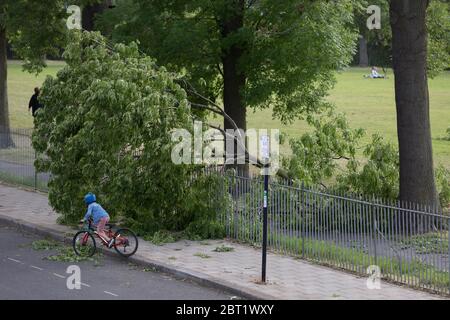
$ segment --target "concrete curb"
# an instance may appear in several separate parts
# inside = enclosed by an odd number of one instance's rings
[[[186,268],[175,267],[162,262],[142,257],[138,253],[129,258],[122,258],[117,254],[99,246],[97,249],[104,254],[110,256],[120,259],[125,259],[134,264],[146,267],[154,268],[156,271],[172,275],[175,279],[187,279],[202,286],[208,287],[227,292],[240,297],[251,300],[276,300],[277,298],[271,295],[263,294],[241,286]],[[24,232],[35,234],[62,242],[67,243],[71,243],[72,238],[68,238],[65,233],[27,222],[22,220],[0,215],[0,223],[17,229]]]

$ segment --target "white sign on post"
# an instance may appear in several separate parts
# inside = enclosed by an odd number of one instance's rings
[[[265,160],[269,159],[270,155],[269,137],[268,135],[264,135],[260,137],[260,142],[261,148],[260,150],[262,159]]]
[[[269,163],[270,155],[270,137],[267,135],[262,135],[260,138],[260,155],[263,162],[263,163],[267,165]],[[262,170],[262,174],[264,175],[268,175],[269,173],[269,168],[265,168]]]

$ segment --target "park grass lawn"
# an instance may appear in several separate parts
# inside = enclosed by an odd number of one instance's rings
[[[57,62],[49,61],[48,66],[44,71],[37,76],[23,71],[21,63],[18,61],[8,61],[8,87],[9,109],[11,127],[16,128],[33,128],[33,118],[30,112],[28,112],[28,104],[30,99],[34,92],[34,87],[40,87],[44,81],[47,75],[55,76],[58,70],[62,68],[64,64],[63,62]]]
[[[366,140],[367,142],[372,134],[379,132],[387,139],[397,145],[396,119],[394,85],[394,78],[391,70],[388,71],[388,79],[363,79],[363,75],[369,70],[358,68],[352,68],[337,76],[338,81],[336,87],[331,93],[329,99],[337,105],[339,110],[346,113],[351,125],[355,127],[363,127],[367,132]],[[430,105],[430,116],[433,144],[434,158],[435,164],[443,164],[450,169],[450,141],[440,140],[439,138],[445,136],[445,131],[450,125],[450,72],[445,72],[434,79],[429,79]]]
[[[364,141],[368,142],[372,134],[379,132],[388,140],[397,144],[396,129],[396,118],[394,92],[394,81],[392,71],[388,69],[388,79],[364,79],[363,75],[369,73],[369,69],[355,68],[350,68],[342,72],[337,73],[337,83],[335,87],[330,93],[328,100],[334,103],[339,111],[346,114],[352,127],[360,127],[365,129],[367,133]],[[12,127],[21,128],[29,128],[33,126],[32,116],[27,112],[29,99],[33,92],[33,88],[41,85],[47,75],[54,75],[63,66],[63,62],[49,62],[49,66],[40,75],[36,76],[22,71],[20,62],[11,61],[8,68],[9,76],[8,84],[9,88],[10,116]],[[445,72],[434,79],[429,79],[430,101],[430,111],[435,165],[442,164],[450,170],[450,141],[440,140],[439,138],[445,135],[445,131],[450,125],[450,72]],[[272,119],[271,109],[255,112],[248,110],[248,128],[263,129],[272,129],[277,128],[292,137],[298,137],[310,128],[301,120],[289,125],[283,125],[280,121]],[[288,152],[287,146],[282,146],[281,153]]]
[[[393,71],[388,70],[388,79],[364,79],[363,75],[369,73],[369,69],[355,68],[350,68],[337,74],[337,82],[335,87],[330,93],[328,100],[332,102],[337,106],[337,110],[346,114],[351,126],[355,128],[362,128],[366,130],[365,142],[369,142],[372,135],[378,132],[388,140],[397,145],[396,120],[394,85]],[[445,136],[445,131],[450,125],[450,72],[447,71],[435,78],[429,80],[430,102],[430,112],[434,159],[435,165],[443,164],[446,168],[450,169],[450,141],[440,140],[439,138]],[[310,128],[302,121],[298,121],[291,125],[282,125],[280,121],[273,120],[269,109],[255,113],[249,111],[249,128],[277,128],[293,137],[298,137]]]

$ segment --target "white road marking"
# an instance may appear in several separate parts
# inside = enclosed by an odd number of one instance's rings
[[[42,271],[43,269],[33,265],[30,265],[30,267],[38,270]]]
[[[119,296],[115,294],[107,291],[104,291],[104,293],[117,297]]]
[[[9,260],[17,263],[21,263],[22,265],[22,262],[18,260],[10,258],[7,259]]]
[[[81,282],[81,285],[87,287],[92,287],[89,285]]]
[[[64,279],[67,277],[57,274],[58,273],[53,273],[53,275],[56,275],[54,276]]]

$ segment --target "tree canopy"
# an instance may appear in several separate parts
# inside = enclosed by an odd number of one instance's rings
[[[40,0],[3,0],[0,4],[0,126],[4,132],[0,141],[0,148],[7,148],[11,147],[15,144],[9,134],[9,110],[7,80],[7,43],[11,44],[13,49],[18,56],[24,60],[24,68],[32,72],[40,72],[45,65],[46,54],[50,54],[57,55],[65,39],[65,29],[63,17],[66,15],[64,9],[64,4],[62,0],[56,0],[46,1],[45,7]]]
[[[14,51],[19,57],[25,61],[24,67],[30,71],[36,72],[41,70],[45,65],[45,60],[47,55],[51,55],[58,56],[60,49],[64,46],[66,38],[66,30],[64,17],[67,17],[63,0],[53,0],[47,1],[42,6],[42,1],[36,0],[3,0],[0,5],[0,28],[5,28],[7,38]]]
[[[390,23],[389,4],[389,0],[371,0],[373,1],[362,0],[359,6],[355,6],[355,22],[358,27],[360,35],[364,37],[367,41],[369,54],[369,61],[371,65],[377,65],[385,67],[392,67],[392,33]],[[427,59],[428,75],[434,77],[440,72],[450,67],[450,2],[447,0],[432,0],[427,9],[427,16],[426,21],[428,32],[428,48]],[[380,7],[381,11],[381,30],[376,29],[370,30],[366,26],[368,14],[365,9],[370,5],[376,5]]]
[[[39,170],[52,173],[52,178],[49,184],[49,199],[52,206],[63,215],[67,222],[77,221],[83,209],[83,195],[89,191],[97,193],[101,201],[113,216],[125,217],[138,230],[149,232],[162,229],[181,230],[202,226],[203,236],[215,236],[219,230],[214,225],[215,210],[208,210],[211,200],[208,193],[211,181],[203,183],[192,178],[192,167],[188,165],[175,165],[171,160],[172,146],[171,131],[176,128],[192,129],[189,104],[184,90],[174,82],[177,75],[155,67],[154,60],[139,53],[136,44],[109,46],[103,37],[96,33],[72,32],[70,41],[64,55],[67,65],[58,74],[56,78],[48,77],[42,88],[42,100],[46,107],[37,115],[32,144],[40,156],[35,164]]]
[[[308,111],[320,108],[323,98],[334,83],[333,72],[347,65],[354,51],[355,29],[351,26],[353,1],[345,0],[337,2],[321,0],[317,1],[301,0],[277,1],[215,1],[197,0],[157,1],[124,0],[116,2],[117,7],[102,15],[99,22],[100,29],[116,41],[139,40],[144,51],[157,58],[158,63],[178,71],[186,70],[196,88],[210,97],[222,99],[227,86],[224,67],[226,56],[233,53],[232,47],[240,48],[236,61],[237,74],[244,77],[243,87],[238,88],[242,103],[241,108],[273,108],[274,116],[284,121],[291,121]],[[235,17],[237,3],[241,4],[242,21],[238,28],[229,32],[226,27],[229,20]]]

